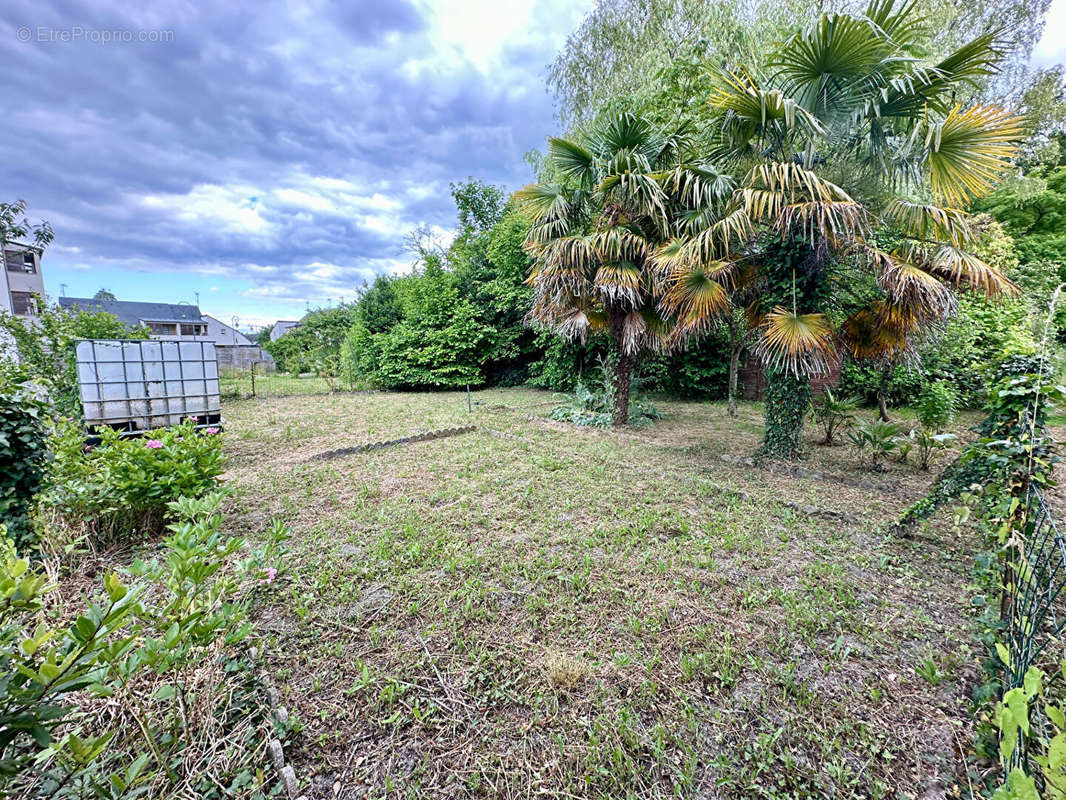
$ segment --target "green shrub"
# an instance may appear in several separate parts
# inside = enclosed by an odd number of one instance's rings
[[[0,471],[0,524],[6,526],[7,533],[19,547],[30,546],[34,540],[29,518],[35,496],[43,481],[47,454],[47,436],[46,423],[50,409],[47,403],[37,397],[32,390],[14,385],[0,378],[0,463],[3,467]]]
[[[131,328],[110,313],[87,311],[79,308],[66,310],[53,306],[43,308],[33,325],[26,325],[22,319],[0,310],[0,338],[5,332],[14,341],[19,357],[19,364],[14,368],[23,380],[29,379],[47,389],[57,412],[62,415],[80,418],[82,413],[78,384],[75,347],[77,339],[148,339],[150,332],[146,326]]]
[[[142,438],[122,437],[115,431],[104,430],[99,446],[89,447],[79,426],[68,422],[59,426],[51,442],[54,457],[42,503],[43,510],[56,513],[72,527],[80,526],[85,532],[105,539],[141,533],[148,536],[160,532],[167,516],[167,505],[181,497],[199,497],[215,489],[224,467],[222,436],[215,427],[199,432],[190,420],[176,427],[147,434]]]
[[[940,432],[955,419],[958,409],[958,394],[952,386],[943,381],[936,381],[929,384],[921,394],[916,409],[916,415],[923,428],[936,432]]]

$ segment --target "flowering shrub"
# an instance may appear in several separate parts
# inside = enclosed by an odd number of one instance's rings
[[[80,427],[68,422],[59,425],[51,443],[54,458],[42,504],[42,511],[59,514],[67,523],[104,538],[142,533],[153,534],[161,531],[168,513],[167,504],[181,497],[195,498],[215,489],[223,469],[222,437],[216,427],[199,432],[190,420],[172,429],[153,432],[152,438],[120,437],[116,431],[106,430],[98,447],[86,446]]]

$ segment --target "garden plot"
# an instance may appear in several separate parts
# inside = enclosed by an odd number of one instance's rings
[[[945,525],[925,527],[912,542],[885,537],[880,528],[921,495],[931,476],[891,462],[883,474],[859,471],[848,448],[819,449],[799,468],[745,464],[758,442],[759,409],[743,405],[739,420],[727,417],[724,404],[662,403],[667,419],[646,429],[618,431],[580,429],[545,420],[544,392],[499,390],[476,394],[473,414],[460,393],[308,397],[227,405],[231,525],[252,536],[270,515],[282,515],[293,529],[286,587],[257,622],[284,703],[303,726],[285,744],[309,797],[823,797],[912,796],[966,786],[965,758],[974,737],[964,703],[977,673],[967,583],[974,542]],[[314,462],[316,453],[474,422],[475,433]]]

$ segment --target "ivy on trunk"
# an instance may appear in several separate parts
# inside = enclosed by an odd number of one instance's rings
[[[811,402],[812,394],[809,378],[798,377],[790,372],[768,368],[766,372],[767,382],[765,405],[765,437],[761,453],[772,458],[792,459],[799,455],[803,422]]]

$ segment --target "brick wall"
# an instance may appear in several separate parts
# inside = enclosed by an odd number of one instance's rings
[[[766,381],[763,365],[756,354],[748,353],[744,364],[740,371],[740,379],[743,387],[742,392],[744,399],[758,401],[765,399]],[[829,372],[811,379],[812,390],[816,395],[822,393],[826,386],[836,387],[840,379],[840,357],[833,357],[829,364]]]

